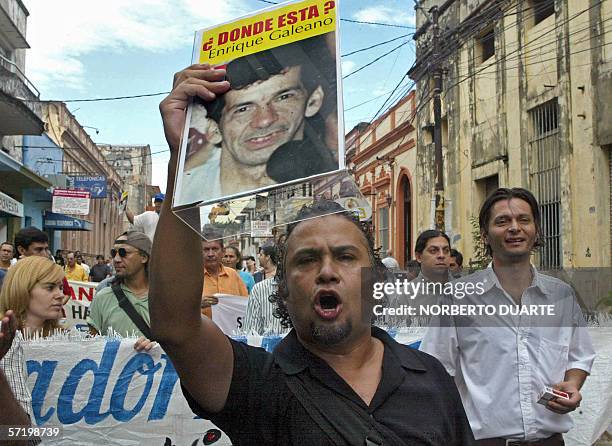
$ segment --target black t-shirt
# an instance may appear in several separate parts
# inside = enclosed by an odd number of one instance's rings
[[[285,374],[308,373],[321,385],[330,388],[341,397],[347,398],[364,407],[375,420],[391,430],[408,445],[422,445],[467,446],[475,443],[455,384],[438,360],[427,354],[397,343],[383,330],[372,326],[372,335],[384,342],[383,375],[369,407],[327,363],[304,348],[298,340],[295,331],[290,332],[277,347],[273,355],[264,350],[231,340],[234,356],[234,371],[227,401],[222,411],[212,414],[206,413],[183,387],[183,392],[194,413],[213,422],[230,437],[234,445],[329,445],[333,444],[320,427],[313,421],[286,384]]]
[[[105,264],[101,265],[100,265],[96,263],[96,264],[91,267],[90,270],[90,274],[89,274],[91,278],[94,282],[100,282],[107,277],[107,276],[110,272],[110,270],[109,266]]]

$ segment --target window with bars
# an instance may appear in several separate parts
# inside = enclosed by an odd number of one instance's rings
[[[561,213],[560,158],[558,102],[556,98],[530,110],[529,159],[530,187],[538,202],[541,216],[541,224],[543,239],[543,245],[536,257],[539,264],[539,268],[544,270],[560,268],[562,263],[561,224]]]
[[[389,245],[388,243],[389,223],[389,208],[379,208],[378,235],[378,241],[381,247],[381,251],[384,257]]]

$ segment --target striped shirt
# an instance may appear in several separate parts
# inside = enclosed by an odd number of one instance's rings
[[[23,347],[22,343],[24,342],[21,331],[17,331],[10,349],[0,361],[0,367],[3,371],[16,399],[28,415],[32,418],[32,400],[31,395],[26,383],[27,377],[26,370],[26,366]]]
[[[273,294],[276,290],[276,284],[273,277],[262,281],[255,284],[250,294],[247,306],[245,328],[246,333],[254,332],[260,335],[269,335],[273,334],[278,335],[286,333],[290,330],[283,328],[279,319],[273,316],[275,305],[269,301],[269,296]]]
[[[27,370],[23,346],[24,339],[21,331],[16,331],[11,347],[6,354],[0,361],[0,366],[13,393],[16,400],[32,421],[33,418],[32,400],[31,394],[26,382],[27,378]],[[40,437],[30,437],[27,442],[28,446],[34,446],[41,443]]]

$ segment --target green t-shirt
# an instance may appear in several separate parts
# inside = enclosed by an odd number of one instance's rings
[[[119,305],[118,301],[110,287],[107,287],[97,292],[90,306],[90,313],[87,319],[87,323],[93,327],[102,335],[106,335],[109,328],[111,328],[122,336],[144,336],[141,332]],[[142,316],[146,323],[150,326],[150,320],[148,304],[148,296],[137,298],[123,283],[121,286],[126,296],[138,313]]]

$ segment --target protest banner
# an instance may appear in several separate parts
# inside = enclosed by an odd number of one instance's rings
[[[212,306],[212,321],[227,335],[233,335],[241,331],[243,326],[246,314],[246,310],[248,299],[241,296],[235,296],[217,293],[213,295],[219,299],[218,304]]]
[[[44,438],[44,444],[69,445],[81,444],[128,445],[142,444],[159,445],[231,445],[229,439],[210,422],[195,417],[182,395],[176,372],[165,353],[158,346],[148,353],[136,353],[133,348],[135,339],[118,339],[99,337],[88,339],[72,335],[59,335],[51,340],[34,340],[23,343],[27,360],[28,384],[32,392],[34,423],[42,427],[62,427],[60,434],[55,437]]]
[[[52,203],[52,212],[63,214],[89,215],[90,193],[91,192],[57,188],[53,190]]]
[[[89,314],[89,307],[95,295],[95,290],[99,283],[91,282],[68,281],[69,286],[69,290],[64,290],[64,294],[70,296],[70,300],[65,304],[63,309],[64,313],[64,317],[61,323],[62,328],[70,329],[74,327],[80,331],[88,331],[86,319]]]
[[[337,36],[337,2],[330,0],[298,0],[271,7],[233,21],[196,32],[192,63],[204,63],[225,68],[231,89],[211,102],[205,103],[197,99],[189,106],[179,159],[173,206],[183,209],[188,205],[210,204],[267,190],[342,169],[344,165],[344,143],[339,47]]]
[[[133,348],[135,338],[121,340],[99,336],[89,339],[69,334],[25,342],[24,347],[29,378],[28,384],[32,392],[35,425],[49,427],[62,426],[62,434],[55,438],[46,438],[44,444],[70,445],[85,444],[130,445],[136,444],[166,445],[230,445],[229,439],[211,423],[194,416],[183,397],[176,372],[165,353],[157,346],[149,353],[136,353]],[[592,445],[609,426],[612,415],[612,378],[608,371],[612,365],[612,328],[589,328],[597,353],[597,358],[582,390],[583,399],[580,410],[570,413],[576,426],[564,435],[567,446]],[[414,346],[425,332],[423,328],[415,329],[411,328],[388,332],[399,342]],[[247,336],[242,341],[270,351],[277,345],[281,337]]]

